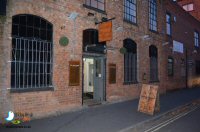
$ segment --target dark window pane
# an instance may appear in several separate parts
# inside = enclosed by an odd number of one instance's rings
[[[19,30],[19,36],[23,37],[27,37],[27,35],[26,26],[24,26],[20,25]]]
[[[46,34],[46,30],[45,29],[41,29],[40,32],[40,36],[42,37],[39,37],[43,40],[47,40]]]
[[[34,37],[36,38],[40,38],[39,29],[38,28],[34,28]]]
[[[30,15],[27,15],[27,25],[31,27],[33,27],[34,19],[33,20],[34,17]]]
[[[41,28],[46,30],[47,28],[46,21],[45,21],[41,19],[41,23],[40,28]]]
[[[18,25],[14,25],[13,23],[12,28],[12,35],[14,36],[18,36],[19,34],[19,26]]]
[[[26,15],[21,15],[20,18],[20,25],[25,25],[23,26],[27,25],[26,21],[27,23],[26,19]]]
[[[34,17],[34,27],[39,28],[40,28],[40,18],[36,17]]]
[[[27,27],[27,37],[34,37],[33,33],[34,33],[33,27]]]

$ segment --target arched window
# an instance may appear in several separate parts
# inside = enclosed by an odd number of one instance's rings
[[[100,53],[105,53],[106,43],[107,42],[99,42],[98,39],[98,30],[94,29],[87,29],[83,31],[83,51],[85,52]]]
[[[152,82],[154,82],[158,81],[158,58],[157,60],[158,56],[157,48],[155,46],[151,45],[149,48],[150,63],[150,81]]]
[[[11,88],[14,89],[18,90],[31,89],[35,89],[48,88],[52,86],[52,65],[53,59],[52,54],[53,49],[52,38],[53,28],[52,24],[40,17],[32,15],[22,14],[24,15],[19,15],[13,16],[12,21],[12,52],[11,75]]]
[[[124,83],[127,84],[133,83],[137,82],[137,46],[135,42],[133,40],[129,39],[126,39],[123,41],[124,45],[123,43],[124,49],[125,47],[127,51],[124,55]]]

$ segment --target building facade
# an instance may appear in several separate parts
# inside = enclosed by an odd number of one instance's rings
[[[192,16],[188,13],[180,6],[173,1],[165,1],[165,8],[166,14],[165,12],[166,20],[166,41],[164,53],[167,60],[165,60],[166,66],[168,66],[167,69],[166,82],[168,90],[173,89],[171,90],[178,88],[186,88],[195,87],[199,86],[199,62],[200,58],[199,53],[200,52],[199,47],[199,32],[200,28],[199,21]]]
[[[197,19],[200,20],[200,1],[198,0],[178,0],[178,4],[186,11],[188,12]]]
[[[0,64],[0,101],[1,113],[5,113],[9,110],[23,112],[32,112],[35,117],[47,116],[55,113],[59,111],[64,111],[87,104],[89,100],[100,102],[110,102],[138,98],[143,84],[150,84],[159,85],[159,90],[162,94],[167,90],[186,87],[185,82],[185,77],[179,77],[179,65],[174,64],[170,67],[176,66],[173,77],[168,77],[169,60],[168,56],[179,58],[175,61],[179,64],[180,58],[185,59],[184,54],[177,54],[171,51],[171,45],[169,40],[185,43],[182,39],[186,39],[187,43],[189,49],[193,50],[193,46],[189,46],[194,39],[180,36],[175,36],[171,38],[166,35],[166,30],[165,7],[161,0],[138,1],[132,0],[114,0],[110,1],[104,0],[100,1],[92,0],[56,0],[22,0],[18,1],[14,0],[1,0],[2,4],[0,31],[0,40],[1,44],[0,53],[1,57]],[[194,27],[198,32],[200,24],[191,17],[186,15],[190,19],[188,24],[192,24],[195,23]],[[172,28],[173,34],[177,31],[179,33],[175,28]],[[101,40],[101,34],[103,39],[110,38],[107,40]],[[188,25],[188,32],[192,31]],[[199,54],[195,54],[198,60]],[[187,19],[180,17],[184,20],[188,20]],[[167,10],[172,7],[170,5]]]

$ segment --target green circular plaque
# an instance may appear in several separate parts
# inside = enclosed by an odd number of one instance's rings
[[[64,36],[60,38],[59,43],[61,46],[67,46],[69,42],[69,39],[65,36]]]
[[[120,52],[121,54],[125,54],[127,51],[127,49],[123,47],[121,49],[120,47]]]

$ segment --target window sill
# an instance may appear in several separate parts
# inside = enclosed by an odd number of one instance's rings
[[[108,14],[104,11],[94,7],[89,6],[85,4],[83,4],[83,7],[90,9],[103,14],[107,15]]]
[[[157,34],[159,34],[159,32],[154,30],[149,29],[150,32]]]
[[[132,25],[138,26],[138,24],[125,19],[123,19],[123,21]]]
[[[171,35],[167,34],[165,35],[169,38],[172,38],[172,35],[170,34]]]
[[[173,73],[172,75],[168,75],[168,77],[174,77]]]
[[[19,88],[13,89],[11,87],[10,92],[13,93],[18,93],[31,92],[44,91],[54,91],[54,87],[52,86],[53,87],[39,88],[33,88],[21,89]]]
[[[135,82],[124,82],[123,85],[127,85],[138,84],[138,81],[133,81]]]
[[[157,80],[153,80],[155,81],[149,81],[149,83],[159,83],[161,81]]]

